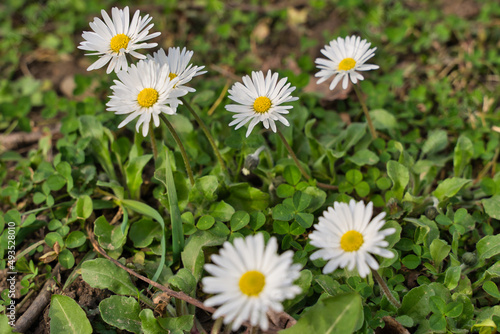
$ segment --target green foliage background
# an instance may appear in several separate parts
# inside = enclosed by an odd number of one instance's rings
[[[500,266],[500,175],[497,162],[500,150],[499,73],[500,8],[496,1],[372,1],[350,0],[297,2],[279,1],[131,1],[8,0],[0,4],[0,128],[3,133],[0,142],[0,239],[1,269],[7,266],[7,222],[16,222],[17,264],[22,289],[16,299],[18,303],[31,291],[38,292],[57,262],[65,269],[60,294],[80,275],[93,287],[111,290],[115,295],[100,302],[100,315],[91,317],[94,330],[119,328],[134,332],[189,331],[197,317],[194,308],[172,302],[163,315],[153,314],[153,297],[142,282],[133,280],[111,263],[97,257],[86,235],[89,224],[102,249],[134,270],[184,293],[205,300],[199,284],[203,265],[224,241],[258,232],[279,237],[280,251],[294,249],[296,262],[304,266],[299,282],[305,294],[285,303],[286,312],[301,320],[295,330],[320,333],[333,313],[314,311],[350,305],[356,310],[343,317],[341,332],[373,333],[389,315],[413,333],[494,333],[500,324],[499,292]],[[171,120],[188,151],[196,180],[193,187],[186,178],[181,154],[164,126],[156,130],[161,159],[153,162],[149,140],[135,133],[133,124],[117,130],[121,118],[105,110],[113,77],[102,71],[85,72],[91,62],[76,48],[89,22],[103,10],[127,5],[153,16],[154,30],[163,32],[155,41],[162,47],[185,46],[195,52],[193,63],[206,66],[208,73],[190,82],[197,92],[186,97],[196,107],[215,138],[231,174],[223,174],[204,135],[183,107]],[[377,211],[387,211],[387,227],[395,227],[398,233],[387,238],[396,257],[379,261],[390,290],[402,306],[396,310],[373,281],[338,269],[332,276],[320,273],[324,262],[308,260],[314,250],[306,238],[318,216],[334,202],[352,199],[374,202]],[[257,126],[250,137],[227,126],[232,115],[223,108],[228,103],[227,94],[219,104],[216,99],[240,76],[267,67],[277,71],[298,87],[289,120],[292,126],[281,130],[314,179],[339,188],[326,191],[303,179],[277,136]],[[315,85],[315,59],[322,47],[335,37],[358,34],[378,48],[373,60],[381,69],[368,73],[361,86],[380,138],[373,140],[366,128],[360,104],[353,93],[330,92]],[[169,229],[172,212],[163,177],[168,165],[172,170],[186,243],[180,259],[174,258]],[[51,330],[57,334],[65,324],[85,323],[79,304],[54,294],[51,304]],[[249,177],[240,173],[246,157],[265,144],[259,165]],[[13,135],[22,131],[40,134],[35,141],[9,147]],[[59,309],[74,309],[73,318],[62,319]],[[113,305],[128,305],[125,312],[109,313]],[[7,306],[10,300],[3,292],[0,304]],[[104,277],[112,270],[117,272],[111,280]],[[114,321],[124,316],[123,329]],[[161,255],[166,254],[166,266],[161,266]],[[1,316],[1,329],[7,317]]]

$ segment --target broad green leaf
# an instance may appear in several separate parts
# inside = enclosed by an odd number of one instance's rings
[[[67,236],[66,241],[65,243],[68,248],[76,248],[81,246],[85,243],[86,239],[86,237],[84,233],[80,231],[73,231]]]
[[[309,213],[300,212],[295,215],[295,221],[299,224],[304,228],[307,229],[311,227],[313,223],[314,219],[314,215]]]
[[[237,183],[239,184],[234,184],[229,187],[230,196],[225,199],[227,203],[231,205],[235,210],[241,210],[246,211],[250,213],[253,211],[262,211],[268,209],[270,199],[270,195],[250,186],[248,183]]]
[[[161,215],[154,209],[148,205],[144,203],[132,200],[122,200],[121,202],[123,206],[139,213],[150,217],[154,219],[160,223],[162,229],[161,248],[161,253],[162,251],[160,263],[163,264],[165,263],[166,249],[165,227],[165,223]],[[162,269],[162,265],[160,265],[157,270],[157,271],[152,279],[155,282],[161,273]],[[180,220],[181,223],[183,222]],[[180,216],[179,214],[179,220]]]
[[[444,241],[440,239],[436,239],[434,240],[433,240],[430,246],[430,253],[432,258],[434,262],[435,267],[438,268],[442,262],[448,255],[451,249],[451,246],[450,246]]]
[[[125,171],[127,183],[128,188],[130,192],[132,198],[137,200],[140,199],[140,188],[143,183],[142,172],[145,167],[152,157],[152,155],[144,155],[136,157],[130,159],[125,166]]]
[[[62,237],[59,233],[55,232],[51,232],[46,235],[44,241],[45,239],[46,244],[51,248],[53,248],[55,243],[57,242],[61,248],[62,246],[63,248],[64,244]]]
[[[65,249],[61,251],[58,256],[58,260],[59,262],[64,268],[69,269],[73,267],[75,263],[75,259],[73,255],[68,249]]]
[[[495,283],[491,281],[488,281],[483,284],[483,290],[493,297],[497,299],[500,299],[500,293],[498,287]]]
[[[369,113],[372,119],[375,128],[378,129],[386,129],[390,130],[399,128],[398,127],[398,125],[396,117],[391,113],[384,109],[374,109],[376,110],[371,110]]]
[[[312,213],[316,211],[318,209],[325,203],[326,197],[326,192],[316,187],[309,186],[302,190],[301,191],[305,194],[306,194],[310,195],[312,199],[308,206],[307,211]]]
[[[49,177],[46,182],[50,189],[50,190],[55,191],[57,191],[61,189],[66,183],[66,179],[62,176],[58,174],[54,174],[50,176]]]
[[[144,334],[164,334],[165,330],[161,327],[156,319],[152,310],[150,309],[144,309],[139,313],[139,317],[141,321],[141,327]]]
[[[472,181],[463,178],[453,177],[445,180],[441,182],[433,193],[433,195],[441,201],[446,198],[450,198],[454,196],[466,185]]]
[[[168,279],[168,283],[172,286],[183,292],[187,294],[191,294],[195,290],[197,282],[191,271],[185,268],[181,268],[176,274]]]
[[[205,215],[201,217],[200,218],[197,223],[196,226],[199,230],[207,230],[211,228],[215,223],[215,218],[210,215]]]
[[[393,184],[392,190],[400,201],[403,197],[404,191],[409,181],[409,171],[405,166],[398,162],[390,160],[387,164],[387,171],[389,178],[392,180]]]
[[[405,315],[410,316],[417,324],[424,320],[431,311],[429,303],[429,298],[435,295],[434,291],[429,289],[427,286],[420,286],[411,290],[403,297],[401,307],[398,311],[398,315]]]
[[[54,294],[51,299],[49,315],[50,319],[50,332],[54,334],[68,334],[72,333],[77,334],[81,334],[92,333],[93,331],[92,327],[88,319],[86,314],[78,304],[71,298],[66,296]]]
[[[119,296],[114,295],[101,301],[99,305],[99,309],[102,319],[109,324],[120,329],[135,333],[142,333],[141,322],[139,315],[141,311],[140,305],[135,298],[131,297]]]
[[[460,280],[461,272],[461,267],[459,266],[451,266],[453,267],[449,267],[446,271],[444,284],[449,290],[453,290],[457,287]]]
[[[485,212],[491,217],[495,219],[500,220],[500,195],[496,195],[492,197],[487,199],[484,199],[481,201],[484,207]]]
[[[363,318],[362,300],[360,295],[356,293],[349,293],[325,298],[319,301],[305,312],[294,326],[285,330],[278,332],[284,334],[322,333],[327,334],[344,334],[353,333],[358,324]]]
[[[294,215],[294,208],[288,205],[284,204],[278,204],[277,206],[273,208],[272,213],[272,218],[276,220],[285,221],[289,221],[293,219]]]
[[[226,239],[225,237],[220,237],[215,235],[209,231],[198,231],[190,236],[186,243],[184,250],[181,254],[182,261],[185,268],[189,269],[197,281],[199,281],[201,277],[203,266],[205,263],[204,258],[203,247],[214,246],[218,246],[222,244]]]
[[[496,234],[498,235],[491,236],[487,236],[483,238],[478,242],[476,247],[478,254],[480,260],[485,260],[490,258],[495,255],[500,254],[500,234]]]
[[[130,230],[129,236],[133,243],[135,248],[143,248],[147,247],[152,243],[155,238],[161,241],[162,231],[161,226],[156,222],[148,218],[145,218],[135,222],[131,225]]]
[[[172,318],[158,318],[157,320],[163,328],[173,334],[181,334],[192,329],[194,322],[194,315],[185,315],[180,317]]]
[[[217,197],[216,191],[219,185],[219,183],[216,177],[212,175],[208,175],[202,177],[195,180],[195,184],[191,190],[189,196],[189,200],[192,202],[201,203],[205,201],[210,201],[208,202],[214,201]]]
[[[235,211],[235,209],[230,205],[223,201],[220,201],[220,202],[212,204],[210,208],[210,215],[216,219],[217,221],[226,222],[230,220]]]
[[[0,333],[6,334],[10,334],[13,333],[12,327],[9,325],[9,321],[11,321],[8,317],[8,316],[4,314],[0,314]]]
[[[89,218],[93,211],[93,204],[91,198],[87,195],[82,195],[84,196],[78,198],[76,204],[76,209],[75,207],[77,217],[81,219],[85,219]]]
[[[454,150],[454,157],[453,161],[454,167],[454,176],[459,178],[462,174],[465,168],[469,163],[474,153],[474,150],[472,142],[466,135],[461,135],[458,139],[457,143]]]
[[[243,211],[236,211],[232,216],[230,220],[230,226],[232,231],[234,232],[239,230],[249,224],[250,220],[250,216],[247,212]]]
[[[434,130],[430,132],[428,139],[427,139],[422,147],[422,155],[436,153],[444,149],[448,145],[448,141],[447,132],[444,130]]]
[[[447,303],[445,309],[445,313],[446,317],[452,318],[456,318],[460,316],[464,308],[463,304],[459,302],[452,302],[448,304]]]
[[[346,159],[348,160],[359,166],[372,165],[377,164],[379,161],[379,157],[373,152],[367,149],[361,149],[363,150],[356,151],[354,155]]]
[[[128,273],[124,270],[118,267],[109,260],[102,258],[86,261],[81,267],[82,279],[92,287],[102,289],[108,289],[117,294],[123,295],[136,296],[137,294],[137,289],[133,284]]]
[[[287,183],[294,186],[298,184],[300,181],[302,177],[300,170],[294,165],[287,165],[284,170],[284,171],[283,175]]]

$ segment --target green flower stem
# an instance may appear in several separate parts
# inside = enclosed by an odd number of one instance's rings
[[[224,318],[222,317],[220,317],[216,319],[213,325],[211,332],[211,334],[219,334],[222,326],[223,320]]]
[[[371,269],[373,276],[381,288],[383,292],[391,303],[392,304],[397,308],[401,308],[401,304],[397,301],[391,293],[387,285],[383,279],[376,270],[372,269]]]
[[[178,135],[172,125],[165,116],[165,115],[161,113],[160,117],[164,122],[172,135],[178,146],[181,152],[186,169],[188,175],[192,186],[195,184],[194,179],[191,167],[190,166],[188,157],[184,147]]]
[[[198,115],[191,105],[187,102],[187,100],[182,97],[180,99],[194,117],[209,141],[216,156],[222,168],[227,173],[227,169],[220,153],[210,132],[206,126],[203,121]]]
[[[158,156],[158,151],[155,137],[154,134],[154,130],[153,132],[154,127],[151,127],[150,132],[150,138],[153,152],[154,158],[156,161]]]
[[[278,134],[289,153],[292,158],[299,169],[302,175],[309,181],[311,178],[304,169],[300,163],[300,162],[290,146],[282,133],[278,127],[277,130],[277,134]],[[317,182],[316,185],[321,188],[325,189],[334,190],[338,189],[338,187],[319,182]]]
[[[362,95],[361,90],[357,85],[353,85],[354,90],[362,107],[364,113],[373,139],[377,139],[377,134],[373,124],[366,105]]]

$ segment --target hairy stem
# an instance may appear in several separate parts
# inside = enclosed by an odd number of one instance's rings
[[[354,90],[362,107],[364,113],[373,139],[377,139],[377,134],[373,124],[370,116],[365,102],[362,95],[361,90],[357,85],[353,85]]]
[[[391,293],[387,285],[383,279],[376,270],[372,269],[372,273],[375,279],[388,299],[395,307],[399,309],[401,305],[394,297]]]
[[[188,176],[190,180],[191,185],[194,185],[194,179],[191,167],[190,166],[188,157],[184,147],[180,138],[170,122],[168,120],[163,114],[160,114],[160,117],[164,122],[172,135],[178,146],[181,152]]]

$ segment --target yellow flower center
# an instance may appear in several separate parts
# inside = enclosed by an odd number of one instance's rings
[[[170,80],[172,80],[176,78],[177,76],[178,75],[174,73],[170,73],[169,76]]]
[[[151,88],[145,88],[137,95],[137,100],[140,106],[146,108],[150,107],[155,104],[158,100],[159,95],[157,91],[155,89]]]
[[[261,272],[257,271],[249,271],[242,275],[239,281],[239,287],[242,293],[248,296],[258,296],[263,289],[265,285],[265,276]]]
[[[130,40],[130,39],[127,35],[123,34],[118,34],[113,37],[112,38],[110,42],[110,47],[113,51],[118,53],[122,48],[126,49]]]
[[[364,241],[362,234],[357,231],[353,230],[346,232],[341,238],[340,245],[343,250],[347,252],[351,252],[359,250],[359,248],[363,245]]]
[[[338,70],[347,71],[348,71],[354,68],[356,64],[356,62],[354,59],[350,58],[345,58],[339,63]]]
[[[261,97],[256,98],[253,105],[254,110],[258,113],[266,113],[271,107],[271,100],[267,97],[263,96],[259,96]]]

